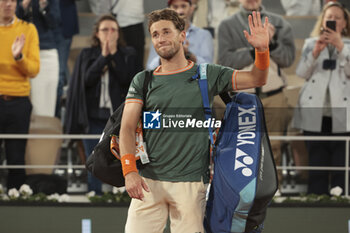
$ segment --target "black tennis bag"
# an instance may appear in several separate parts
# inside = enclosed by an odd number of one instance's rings
[[[122,171],[122,166],[120,160],[115,157],[112,153],[110,148],[111,138],[114,135],[119,135],[121,123],[122,116],[124,107],[124,102],[114,112],[110,117],[107,122],[102,134],[99,142],[94,148],[91,154],[88,158],[85,165],[88,171],[103,182],[111,185],[116,187],[120,187],[125,186],[125,182],[124,177]],[[143,90],[144,102],[145,104],[145,98],[148,89],[148,85],[152,78],[152,71],[146,71],[145,78],[143,86]],[[146,164],[142,164],[140,160],[137,160],[137,166],[140,170]]]

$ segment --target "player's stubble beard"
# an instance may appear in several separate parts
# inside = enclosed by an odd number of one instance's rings
[[[162,58],[166,60],[170,60],[171,59],[179,52],[180,48],[180,42],[173,42],[173,46],[168,49],[169,50],[164,50],[156,49],[157,54]]]

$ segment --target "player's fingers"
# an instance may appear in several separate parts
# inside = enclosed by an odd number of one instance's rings
[[[258,27],[262,27],[261,16],[261,14],[258,10],[257,15],[257,25]]]
[[[252,34],[253,28],[252,16],[250,14],[248,17],[248,22],[250,31]]]
[[[142,186],[145,191],[150,192],[149,188],[145,181],[143,179],[142,182]]]
[[[253,19],[254,27],[258,27],[258,24],[257,15],[256,11],[253,11]]]

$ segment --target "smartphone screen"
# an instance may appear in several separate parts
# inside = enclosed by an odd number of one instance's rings
[[[334,32],[336,29],[336,21],[326,21],[326,27],[327,27],[333,30]]]

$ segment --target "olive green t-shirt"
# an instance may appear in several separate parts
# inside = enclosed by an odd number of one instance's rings
[[[203,180],[208,183],[209,175],[208,171],[209,159],[209,137],[208,128],[203,127],[205,119],[203,107],[203,103],[198,81],[190,81],[191,77],[196,74],[197,67],[194,63],[190,62],[188,66],[182,69],[173,72],[163,73],[158,72],[159,67],[155,70],[147,92],[146,101],[143,114],[144,128],[144,138],[146,142],[150,163],[144,168],[140,170],[140,174],[144,177],[162,181],[191,182]],[[233,69],[217,65],[209,64],[207,68],[207,75],[210,106],[211,106],[214,96],[224,91],[229,91],[233,90],[235,72]],[[132,81],[126,100],[126,104],[131,102],[143,104],[143,82],[145,75],[144,71],[137,74]],[[148,129],[145,128],[145,120],[149,123],[152,117],[149,112],[157,112],[158,110],[160,117],[153,121],[158,128]],[[148,113],[148,118],[144,115]]]

